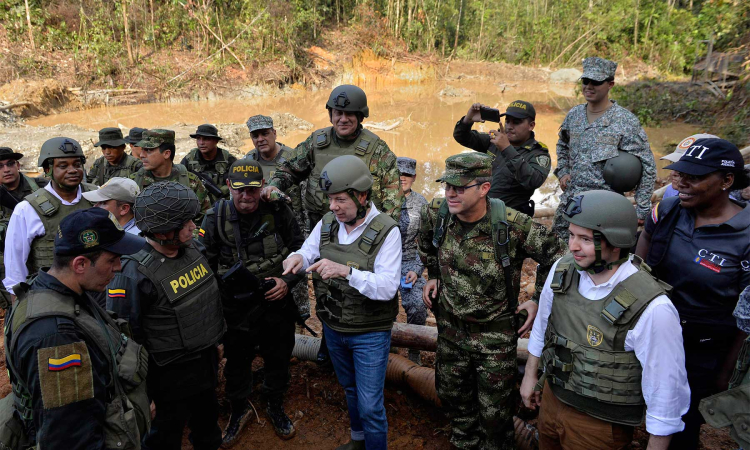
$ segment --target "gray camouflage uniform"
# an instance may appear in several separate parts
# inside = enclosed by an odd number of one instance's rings
[[[592,123],[588,122],[586,110],[587,104],[577,105],[567,114],[560,128],[557,146],[557,167],[554,172],[559,179],[567,175],[571,176],[567,189],[560,198],[560,203],[554,218],[553,229],[562,239],[567,240],[568,234],[568,223],[562,218],[562,209],[569,199],[585,191],[592,190],[612,190],[604,181],[603,172],[606,161],[617,156],[619,150],[630,153],[639,158],[642,164],[642,177],[635,190],[636,210],[639,219],[645,219],[651,209],[651,197],[656,176],[656,165],[647,137],[636,116],[613,101],[611,107],[600,117]],[[584,62],[584,77],[602,81],[609,76],[614,77],[617,65],[613,62],[599,58],[588,58]],[[597,78],[595,74],[602,74]]]

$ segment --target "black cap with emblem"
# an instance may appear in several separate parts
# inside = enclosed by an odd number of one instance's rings
[[[54,255],[67,256],[75,256],[100,251],[106,251],[120,255],[127,255],[136,253],[146,244],[144,239],[124,231],[112,214],[101,208],[94,207],[89,209],[73,211],[60,222],[55,238],[54,247]]]
[[[263,183],[263,172],[258,162],[252,159],[246,158],[235,161],[230,167],[228,178],[232,189],[240,189],[246,187],[262,187]]]

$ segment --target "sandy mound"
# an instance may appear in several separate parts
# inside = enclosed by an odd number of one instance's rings
[[[8,104],[19,104],[13,110],[14,114],[21,117],[27,117],[50,114],[79,109],[82,107],[76,96],[72,93],[58,81],[53,79],[46,79],[37,81],[15,80],[0,87],[0,100]]]

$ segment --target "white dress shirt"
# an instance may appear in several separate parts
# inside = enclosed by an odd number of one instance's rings
[[[6,290],[13,293],[12,286],[25,281],[28,275],[28,270],[26,264],[30,251],[31,245],[34,239],[45,235],[45,230],[42,222],[38,214],[28,202],[24,200],[15,207],[11,216],[6,233],[4,253],[4,261],[6,277],[3,281]],[[75,198],[72,202],[67,202],[58,195],[53,188],[51,182],[43,188],[51,193],[65,205],[75,205],[82,199],[80,185]]]
[[[123,230],[127,232],[128,233],[136,235],[140,235],[141,231],[139,229],[136,225],[134,216],[133,218],[124,225],[123,226]]]
[[[401,237],[399,227],[395,226],[388,234],[374,261],[374,272],[352,269],[352,275],[349,281],[350,286],[356,289],[367,298],[374,300],[388,301],[393,299],[400,285],[402,252]],[[303,270],[307,269],[320,255],[320,240],[322,219],[316,225],[300,249],[288,256],[301,255],[303,260]],[[375,217],[380,213],[371,201],[369,212],[364,222],[348,233],[345,224],[339,221],[337,240],[340,244],[347,245],[356,241]]]
[[[647,406],[646,419],[646,430],[653,435],[666,436],[683,430],[685,426],[680,417],[688,411],[690,400],[690,390],[687,379],[681,327],[678,312],[667,296],[661,294],[649,304],[633,329],[627,332],[624,347],[626,351],[633,351],[643,368],[642,381],[642,392]],[[544,346],[544,337],[554,298],[550,285],[559,260],[551,268],[541,294],[538,312],[531,333],[528,348],[530,354],[540,357]],[[615,286],[639,270],[628,260],[621,265],[612,277],[605,283],[595,285],[587,272],[579,270],[580,278],[578,292],[590,301],[599,300],[610,294]]]

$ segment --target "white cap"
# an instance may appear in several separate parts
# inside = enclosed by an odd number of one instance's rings
[[[660,158],[660,160],[667,160],[671,162],[677,162],[686,151],[696,140],[701,139],[706,139],[711,138],[718,139],[718,136],[713,135],[709,134],[695,134],[684,139],[677,145],[674,152]]]
[[[140,189],[135,181],[127,178],[119,177],[114,177],[109,180],[96,191],[84,192],[82,195],[85,199],[93,203],[111,200],[116,200],[134,204],[137,196],[140,192]]]

